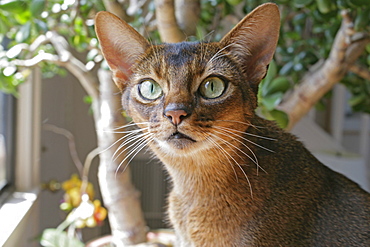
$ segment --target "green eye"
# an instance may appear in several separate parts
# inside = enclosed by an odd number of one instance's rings
[[[217,98],[218,97],[222,95],[222,94],[225,90],[225,85],[224,81],[217,77],[210,77],[212,78],[208,78],[202,82],[199,89],[201,94],[204,98],[211,99]]]
[[[154,100],[159,98],[162,94],[162,89],[159,84],[154,81],[150,79],[146,79],[140,84],[139,85],[139,92],[142,97],[149,100]]]

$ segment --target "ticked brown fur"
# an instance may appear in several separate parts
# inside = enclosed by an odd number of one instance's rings
[[[258,85],[265,75],[275,49],[279,32],[279,10],[275,4],[264,4],[257,8],[246,17],[218,43],[187,43],[152,45],[126,23],[106,12],[99,13],[96,18],[96,31],[105,57],[113,73],[116,84],[122,91],[123,107],[142,130],[141,138],[145,138],[147,144],[164,164],[173,182],[173,188],[169,198],[169,216],[178,237],[178,245],[183,247],[200,246],[370,246],[370,196],[353,182],[323,165],[292,135],[283,131],[273,123],[257,116],[254,111],[257,105],[257,95]],[[141,145],[140,141],[133,140],[134,144]]]

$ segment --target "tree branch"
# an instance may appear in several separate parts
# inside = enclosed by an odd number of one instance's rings
[[[175,15],[174,0],[155,0],[156,8],[156,14],[157,24],[160,35],[163,42],[172,43],[181,42],[187,39],[185,35],[179,27],[177,23]]]
[[[348,71],[349,66],[353,64],[363,52],[367,44],[370,40],[368,34],[356,33],[353,28],[353,23],[347,11],[342,11],[342,18],[343,16],[342,24],[337,33],[328,58],[322,63],[320,60],[320,66],[312,66],[317,69],[309,72],[303,78],[300,84],[291,92],[287,95],[277,108],[287,113],[289,118],[289,124],[287,128],[289,131],[323,96],[338,82],[339,82]]]
[[[64,67],[76,77],[80,82],[82,86],[85,90],[95,101],[99,100],[98,81],[94,75],[88,70],[82,62],[72,55],[69,49],[69,45],[65,38],[53,31],[51,31],[45,34],[47,35],[41,35],[29,46],[23,46],[19,45],[19,49],[26,49],[32,54],[42,45],[47,43],[51,43],[55,49],[58,55],[43,52],[39,52],[38,54],[31,58],[27,59],[16,59],[9,62],[9,64],[24,67],[33,67],[42,62],[50,62]],[[18,49],[16,46],[14,49]]]
[[[61,65],[65,67],[69,71],[79,80],[82,86],[85,90],[94,100],[98,100],[99,98],[98,85],[98,81],[95,76],[92,75],[82,62],[72,55],[68,48],[70,47],[68,43],[63,36],[60,35],[56,32],[52,31],[47,33],[47,37],[53,45],[57,52],[61,62]]]
[[[122,5],[116,0],[103,0],[104,5],[107,11],[108,11],[114,14],[127,22],[129,22],[133,20],[133,17],[129,16],[126,12]]]
[[[369,80],[370,82],[370,73],[369,69],[368,69],[365,67],[357,64],[353,64],[349,66],[349,70],[354,73],[363,78],[364,79]]]
[[[71,157],[76,167],[79,172],[81,179],[83,176],[83,172],[84,168],[78,156],[78,153],[76,147],[75,139],[73,134],[69,131],[65,129],[57,127],[57,126],[50,124],[45,124],[44,123],[43,128],[49,131],[51,131],[57,134],[59,134],[65,136],[68,140],[68,144]]]
[[[58,65],[62,65],[61,61],[60,61],[58,56],[53,54],[47,53],[40,53],[33,57],[33,58],[21,60],[21,59],[12,60],[9,64],[12,65],[23,67],[33,67],[37,65],[41,62],[50,62],[54,63]]]

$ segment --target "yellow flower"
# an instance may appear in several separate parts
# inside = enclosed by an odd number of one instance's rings
[[[64,195],[64,202],[63,207],[61,204],[61,209],[67,211],[72,210],[70,209],[75,208],[80,205],[81,201],[81,188],[82,182],[76,174],[73,174],[70,179],[64,182],[63,181],[62,187],[66,192]],[[93,198],[95,193],[94,194],[94,189],[92,184],[89,181],[88,184],[86,188],[86,193],[88,194],[89,198]]]
[[[81,186],[84,186],[84,184],[79,178],[77,174],[73,174],[69,180],[63,182],[62,187],[65,191],[64,198],[63,202],[60,204],[60,208],[64,211],[70,212],[70,214],[66,217],[70,217],[70,220],[74,221],[74,225],[78,228],[90,227],[94,227],[99,224],[103,222],[107,216],[107,210],[101,206],[101,202],[98,200],[91,201],[94,196],[94,190],[93,185],[88,181],[85,191],[81,191]]]
[[[107,215],[107,210],[103,207],[101,206],[101,202],[98,200],[94,200],[94,202],[93,203],[95,207],[94,216],[95,219],[98,224],[102,223],[105,219]]]
[[[66,191],[67,191],[73,188],[77,187],[81,187],[81,183],[82,183],[77,174],[73,174],[70,179],[62,183],[62,188]]]

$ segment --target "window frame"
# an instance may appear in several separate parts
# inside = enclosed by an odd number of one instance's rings
[[[6,197],[2,194],[9,194],[9,192],[13,191],[15,183],[15,136],[16,116],[15,112],[16,106],[16,100],[14,96],[0,92],[0,134],[4,135],[5,147],[6,161],[5,166],[6,170],[5,183],[0,185],[0,194],[1,198]]]

